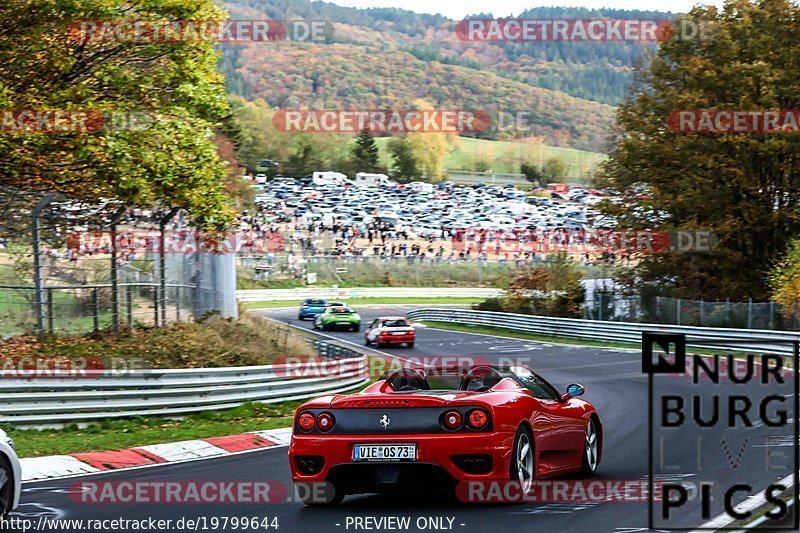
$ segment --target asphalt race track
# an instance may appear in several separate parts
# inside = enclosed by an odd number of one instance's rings
[[[618,502],[524,503],[508,505],[466,504],[422,494],[402,499],[376,496],[350,496],[337,508],[307,508],[298,502],[288,501],[272,505],[178,505],[156,504],[96,505],[75,503],[70,497],[70,486],[85,477],[24,484],[22,503],[16,515],[36,520],[39,516],[66,518],[126,518],[130,519],[220,517],[276,517],[282,532],[388,531],[369,522],[360,522],[366,527],[354,527],[355,518],[411,517],[407,531],[433,530],[496,531],[503,529],[520,531],[632,532],[648,530],[648,503]],[[619,480],[646,480],[648,472],[647,401],[647,377],[642,374],[641,356],[637,351],[552,344],[420,328],[415,349],[399,347],[382,350],[395,356],[480,356],[493,361],[511,357],[526,360],[561,391],[571,382],[581,382],[587,389],[585,398],[595,405],[602,418],[605,433],[604,456],[596,479]],[[767,430],[764,424],[756,424],[742,449],[742,439],[732,434],[723,454],[717,441],[717,451],[696,462],[698,433],[688,427],[668,442],[664,461],[675,466],[673,473],[658,479],[696,483],[708,481],[724,485],[746,479],[757,492],[791,472],[791,465],[782,470],[768,471],[756,437]],[[285,447],[228,457],[91,476],[87,479],[110,481],[276,481],[291,487]],[[701,525],[698,500],[688,503],[669,529],[695,527]],[[259,311],[267,317],[311,329],[312,321],[298,322],[295,308]],[[409,307],[359,308],[365,322],[379,315],[403,314]],[[687,379],[668,378],[663,387],[681,394],[688,394]],[[363,333],[325,333],[331,336],[363,346]],[[712,517],[723,511],[720,496],[711,503]],[[434,521],[416,522],[419,517],[439,519]],[[794,427],[780,428],[788,437]],[[238,529],[238,531],[266,531],[262,529]]]

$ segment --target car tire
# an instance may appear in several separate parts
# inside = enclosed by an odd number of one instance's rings
[[[511,461],[509,467],[509,475],[511,480],[519,482],[523,494],[529,493],[534,481],[536,472],[534,446],[532,434],[526,426],[520,426],[517,431],[514,440],[512,451]]]
[[[415,344],[414,342],[410,342],[408,343],[407,344],[407,348],[412,349],[413,349]]]
[[[593,477],[596,473],[599,462],[599,455],[600,435],[597,429],[596,423],[594,419],[590,419],[588,424],[584,442],[584,448],[582,456],[581,474],[586,477]]]
[[[365,346],[371,346],[371,342],[370,342],[369,338],[365,337]]]
[[[14,488],[13,471],[9,462],[5,457],[0,456],[0,479],[5,479],[5,483],[0,488],[0,519],[1,517],[4,521],[11,510],[13,502],[14,496],[13,492]]]
[[[353,326],[352,325],[351,330],[354,332],[359,332],[360,330],[360,324],[358,324]]]

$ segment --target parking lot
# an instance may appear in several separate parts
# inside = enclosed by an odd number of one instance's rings
[[[289,231],[291,238],[303,242],[303,248],[314,253],[333,251],[333,255],[424,255],[448,257],[456,252],[446,244],[462,230],[544,232],[560,230],[574,231],[613,228],[617,222],[597,212],[596,206],[604,199],[604,192],[582,187],[570,187],[559,192],[545,190],[523,191],[509,185],[502,187],[484,184],[461,185],[445,182],[434,185],[415,183],[383,187],[370,187],[350,185],[313,185],[286,178],[281,178],[258,188],[256,199],[259,211],[242,216],[242,229],[257,229],[277,225]]]

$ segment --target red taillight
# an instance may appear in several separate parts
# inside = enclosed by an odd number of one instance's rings
[[[460,412],[456,411],[449,411],[444,414],[442,421],[445,428],[451,431],[454,431],[460,428],[462,424],[463,418]]]
[[[488,421],[488,417],[486,413],[480,410],[473,410],[469,415],[468,420],[469,426],[475,429],[481,429],[487,425]]]
[[[318,429],[323,432],[328,432],[333,428],[334,424],[334,419],[332,415],[328,413],[322,413],[317,417],[316,424]]]
[[[306,412],[300,415],[298,419],[298,424],[300,428],[304,431],[310,431],[314,428],[315,424],[315,417],[312,413]]]

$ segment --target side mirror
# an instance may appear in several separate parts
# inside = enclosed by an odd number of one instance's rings
[[[585,392],[585,388],[581,385],[577,383],[573,383],[567,386],[566,393],[562,397],[562,401],[566,401],[574,397],[582,396]]]

